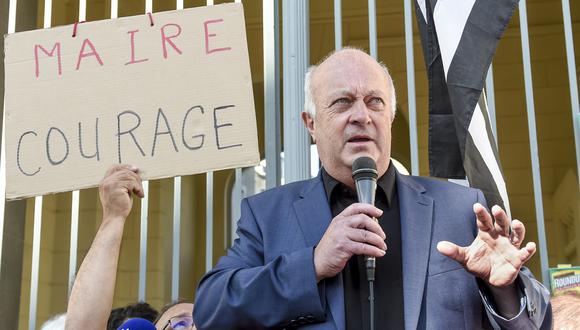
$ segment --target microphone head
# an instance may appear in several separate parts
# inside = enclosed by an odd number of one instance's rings
[[[352,169],[352,176],[355,182],[361,179],[366,179],[377,180],[378,174],[375,161],[369,157],[364,156],[358,158],[353,162]]]
[[[131,318],[123,323],[117,330],[156,330],[156,328],[154,324],[147,320],[142,318]]]

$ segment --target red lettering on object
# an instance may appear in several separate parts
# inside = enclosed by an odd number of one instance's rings
[[[139,30],[131,30],[133,31],[129,31],[126,33],[130,34],[131,52],[131,60],[124,65],[126,65],[144,62],[149,60],[148,58],[136,60],[135,57],[135,33],[139,32]]]
[[[176,37],[180,35],[182,30],[180,26],[177,24],[171,23],[169,23],[162,26],[161,30],[163,53],[164,58],[167,59],[167,48],[166,43],[169,43],[174,50],[181,55],[182,51],[177,47],[171,39]],[[165,28],[168,26],[172,26],[177,28],[177,33],[173,35],[169,36],[166,36],[165,32]]]
[[[61,56],[61,51],[60,42],[56,42],[53,47],[51,51],[49,52],[41,45],[35,45],[34,47],[35,65],[35,74],[38,79],[39,75],[39,60],[38,53],[39,49],[49,57],[53,57],[54,55],[55,50],[57,54],[58,68],[58,73],[59,77],[62,73]]]
[[[204,22],[205,36],[205,44],[206,54],[210,54],[215,52],[232,50],[231,49],[231,47],[216,48],[210,49],[209,44],[209,38],[212,37],[216,37],[216,33],[209,33],[208,29],[208,25],[223,22],[223,19],[216,19],[214,20],[209,20]]]
[[[88,39],[84,39],[83,43],[79,52],[78,58],[77,60],[76,69],[78,72],[80,65],[82,57],[83,58],[91,56],[95,56],[97,60],[102,67],[103,63],[99,55],[91,41]],[[90,53],[85,53],[85,48],[87,44],[91,49]]]

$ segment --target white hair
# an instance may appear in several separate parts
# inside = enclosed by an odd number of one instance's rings
[[[62,313],[64,314],[59,314],[47,321],[41,326],[41,330],[64,330],[65,326],[66,314]]]
[[[323,59],[319,64],[310,66],[305,75],[304,88],[305,96],[304,107],[304,111],[308,113],[314,117],[316,113],[316,105],[314,101],[314,92],[312,87],[311,78],[313,73],[319,66],[323,62],[338,51],[335,51]],[[394,84],[389,72],[388,68],[381,62],[377,61],[377,62],[383,71],[387,80],[387,84],[389,88],[390,105],[393,118],[395,117],[396,111],[396,94]],[[341,50],[352,49],[362,51],[362,50],[356,48],[346,47]]]

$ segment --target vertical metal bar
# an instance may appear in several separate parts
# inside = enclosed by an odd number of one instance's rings
[[[146,295],[147,248],[148,234],[148,210],[149,188],[149,181],[142,181],[144,196],[141,200],[140,227],[140,249],[139,276],[138,297],[138,301],[145,301]],[[146,0],[145,5],[145,13],[152,12],[153,8],[153,0]]]
[[[576,73],[576,68],[574,50],[574,46],[572,30],[571,14],[570,11],[569,0],[562,0],[563,18],[564,26],[567,61],[570,91],[571,105],[572,116],[574,131],[577,166],[577,174],[579,182],[579,188],[580,186],[580,128],[578,124],[580,120],[580,112],[578,88]]]
[[[110,14],[111,18],[117,18],[118,16],[118,0],[111,0],[111,12]]]
[[[304,77],[309,61],[309,0],[296,0],[294,1],[283,1],[283,64],[284,79],[283,83],[284,103],[284,144],[284,182],[287,183],[310,178],[310,138],[302,122],[300,115],[304,105]]]
[[[232,197],[232,201],[231,205],[232,209],[229,226],[229,242],[228,242],[227,238],[225,241],[228,246],[225,246],[226,249],[233,244],[233,242],[236,236],[236,226],[237,220],[241,215],[241,199],[243,198],[242,183],[242,168],[235,168],[235,174],[233,192],[231,195]],[[242,3],[242,0],[235,0],[235,3]]]
[[[172,250],[172,266],[171,289],[171,300],[175,301],[179,298],[180,272],[180,240],[181,218],[181,194],[182,180],[180,176],[174,177],[173,188],[173,217]],[[181,11],[184,7],[184,0],[176,0],[176,9]]]
[[[206,266],[206,272],[210,270],[213,266],[213,199],[214,177],[213,172],[207,172],[206,175],[206,258],[205,262]],[[214,0],[207,0],[205,5],[210,6],[214,4]]]
[[[242,178],[243,180],[242,172],[242,168],[236,168],[235,171],[234,185],[232,193],[231,204],[231,208],[229,228],[229,240],[227,240],[225,249],[231,246],[236,237],[236,227],[237,221],[241,215],[241,201],[243,197],[243,191]]]
[[[42,211],[43,197],[39,196],[35,198],[34,222],[33,237],[32,257],[31,276],[30,300],[29,303],[29,330],[35,330],[36,324],[38,291],[40,256],[41,231],[42,225]],[[44,7],[43,28],[48,28],[51,26],[52,8],[52,0],[45,0]]]
[[[280,154],[281,150],[280,125],[280,74],[279,51],[279,0],[263,0],[263,47],[264,69],[264,95],[265,109],[264,113],[265,131],[266,176],[266,190],[280,185],[281,179],[281,167]]]
[[[490,122],[492,131],[497,144],[499,147],[497,132],[497,125],[495,103],[494,87],[493,72],[493,66],[491,63],[486,77],[485,90],[485,95],[487,103]]]
[[[43,197],[39,196],[35,198],[34,220],[33,235],[32,262],[31,273],[31,283],[29,309],[29,329],[34,330],[36,326],[37,302],[38,296],[39,270],[40,262],[40,246],[41,240],[42,218],[42,213]]]
[[[148,225],[148,208],[149,186],[149,181],[143,181],[142,184],[145,197],[141,199],[140,231],[140,241],[139,276],[138,297],[138,301],[145,301],[146,293],[146,281],[147,259],[147,247]]]
[[[335,44],[335,49],[338,50],[342,48],[342,15],[341,4],[342,0],[334,0],[334,22]]]
[[[4,220],[5,215],[6,177],[6,171],[5,148],[5,117],[4,113],[5,111],[5,107],[3,112],[2,131],[2,137],[0,153],[0,199],[1,197],[0,206],[0,274],[2,274],[2,256],[3,238],[5,219]]]
[[[213,266],[213,177],[214,179],[213,172],[207,172],[206,177],[206,258],[205,262],[206,268],[206,272],[210,270]]]
[[[77,259],[78,237],[79,216],[80,200],[80,193],[78,190],[72,191],[71,214],[70,246],[69,251],[69,266],[68,289],[68,296],[70,296],[76,273]],[[82,22],[86,20],[86,0],[79,0],[78,22]]]
[[[47,28],[51,27],[52,7],[52,0],[45,0],[44,3],[44,11],[43,24],[43,28]]]
[[[81,22],[86,20],[86,14],[87,0],[79,0],[79,12],[78,21]]]
[[[179,265],[180,257],[180,237],[181,215],[181,177],[174,177],[174,188],[173,195],[174,199],[173,204],[173,228],[172,251],[172,267],[171,298],[173,302],[179,298],[179,273],[180,269]],[[182,7],[177,9],[183,9]]]
[[[540,166],[538,154],[537,138],[533,92],[531,64],[530,54],[527,16],[526,1],[524,0],[519,2],[519,12],[521,36],[522,55],[523,59],[527,112],[531,159],[532,165],[533,182],[538,235],[541,269],[543,282],[546,287],[549,287],[548,264],[548,258],[545,231],[541,183],[540,172]]]
[[[69,254],[69,266],[68,289],[68,296],[70,297],[71,292],[74,281],[76,274],[77,259],[78,239],[79,211],[80,197],[79,191],[75,190],[72,194],[71,213],[70,245]]]
[[[406,57],[407,86],[409,121],[410,146],[411,162],[411,171],[412,175],[419,175],[418,137],[417,128],[416,99],[415,79],[414,58],[414,44],[412,22],[412,9],[411,0],[404,0],[404,9],[405,35]]]
[[[375,0],[368,0],[369,30],[369,36],[370,54],[373,58],[378,59],[377,44],[376,9],[376,5]]]
[[[1,274],[3,238],[5,218],[5,207],[6,185],[6,172],[5,149],[5,108],[3,104],[2,121],[2,132],[1,130],[2,137],[0,149],[0,199],[1,197],[0,206],[0,274]],[[8,24],[7,31],[8,35],[15,32],[17,0],[10,0],[9,5]]]

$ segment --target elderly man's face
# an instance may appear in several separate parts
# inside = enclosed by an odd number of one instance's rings
[[[392,112],[390,108],[390,99],[389,87],[385,73],[376,61],[363,52],[355,50],[344,50],[331,56],[316,69],[312,76],[313,95],[317,110],[314,118],[303,113],[303,120],[316,143],[321,161],[328,173],[347,184],[352,184],[350,177],[352,164],[355,159],[362,156],[368,156],[375,159],[380,176],[384,173],[388,167],[390,155]]]

